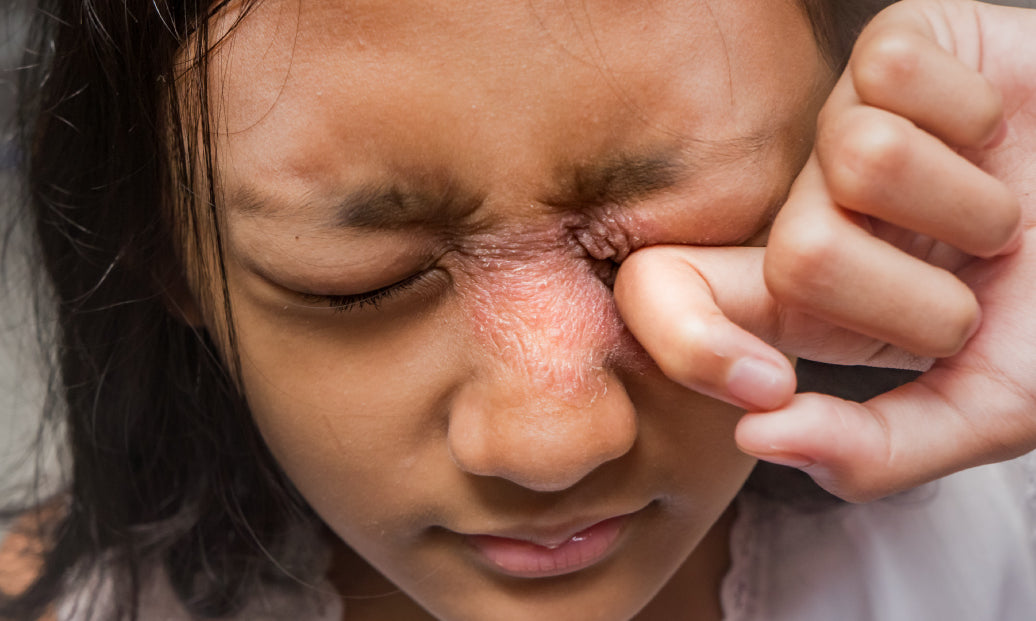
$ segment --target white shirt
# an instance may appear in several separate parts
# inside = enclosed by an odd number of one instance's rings
[[[951,476],[908,493],[865,505],[840,505],[813,513],[770,502],[746,493],[738,501],[739,514],[732,533],[732,567],[723,585],[722,599],[727,621],[1036,621],[1036,453],[1013,461],[976,468]]]

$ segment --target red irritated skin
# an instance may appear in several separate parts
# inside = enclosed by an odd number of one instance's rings
[[[565,399],[593,398],[606,389],[607,368],[617,365],[633,368],[650,363],[624,326],[617,312],[611,289],[616,263],[609,258],[595,259],[581,240],[588,240],[587,227],[559,226],[555,222],[553,231],[516,224],[513,229],[475,235],[465,242],[472,265],[459,270],[456,285],[474,333],[478,334],[483,346],[497,350],[507,373],[521,374],[537,392]],[[625,239],[625,227],[612,220],[611,239]],[[545,331],[542,338],[527,338],[530,333]],[[517,356],[508,353],[531,349],[525,355]],[[565,296],[558,296],[558,291],[567,291]]]
[[[666,244],[741,244],[765,229],[808,154],[816,112],[832,79],[801,7],[793,0],[614,2],[372,0],[352,1],[260,2],[219,46],[212,69],[219,191],[227,217],[227,274],[244,390],[256,422],[280,467],[341,542],[332,581],[346,600],[349,618],[471,620],[720,618],[719,584],[728,566],[729,505],[755,463],[732,440],[740,410],[671,382],[632,338],[616,309],[611,288],[616,263],[638,247]],[[215,333],[226,329],[213,313],[206,326]],[[206,284],[194,283],[199,298],[209,297]]]

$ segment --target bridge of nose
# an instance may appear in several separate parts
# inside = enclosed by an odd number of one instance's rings
[[[478,474],[504,477],[534,489],[564,489],[600,465],[627,452],[636,438],[636,420],[631,402],[613,371],[615,366],[633,358],[634,345],[619,316],[610,290],[596,274],[591,261],[557,250],[520,262],[503,255],[484,259],[477,287],[462,287],[466,314],[477,343],[477,369],[452,404],[449,429],[452,457],[463,469]]]

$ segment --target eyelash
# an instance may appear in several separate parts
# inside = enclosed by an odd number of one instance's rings
[[[373,290],[357,294],[343,295],[302,294],[304,298],[309,302],[322,304],[330,308],[337,313],[343,313],[370,308],[378,311],[381,303],[411,288],[425,278],[429,272],[425,271],[416,273],[390,285]]]

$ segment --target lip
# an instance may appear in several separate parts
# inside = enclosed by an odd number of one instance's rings
[[[509,536],[481,534],[464,536],[467,542],[473,546],[492,569],[509,576],[521,578],[536,578],[553,577],[577,572],[592,566],[605,559],[616,546],[619,538],[633,514],[623,514],[567,530],[568,534],[563,535],[536,533]]]

